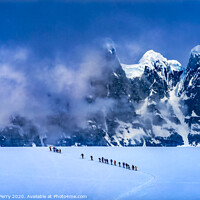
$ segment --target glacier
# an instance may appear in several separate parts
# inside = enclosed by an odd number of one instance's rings
[[[34,198],[27,198],[28,195],[34,197],[34,195],[52,195],[52,199],[60,199],[58,195],[86,195],[88,200],[115,200],[119,199],[133,200],[157,200],[164,199],[168,200],[181,199],[194,200],[199,199],[200,193],[200,162],[198,158],[200,149],[188,147],[172,148],[159,147],[155,148],[149,147],[139,147],[135,148],[129,147],[61,147],[62,151],[61,154],[48,151],[48,147],[37,147],[33,148],[23,147],[10,147],[8,148],[0,148],[0,156],[1,160],[0,171],[0,199],[8,199],[1,196],[6,195],[16,195],[28,200]],[[138,171],[134,171],[115,166],[109,164],[99,163],[98,158],[102,156],[106,158],[128,163],[133,164],[138,166]],[[86,159],[81,159],[81,153],[84,153]],[[89,159],[92,154],[94,158],[94,162]]]

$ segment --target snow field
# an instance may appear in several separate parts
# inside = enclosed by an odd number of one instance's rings
[[[107,200],[116,199],[134,199],[138,200],[147,199],[198,199],[200,195],[200,162],[198,157],[200,152],[199,148],[142,148],[137,147],[133,148],[129,147],[125,148],[115,147],[68,147],[62,148],[62,154],[51,152],[46,147],[28,148],[13,148],[0,148],[0,156],[1,160],[0,169],[0,194],[35,195],[43,194],[47,195],[51,194],[55,195],[87,195],[87,199],[103,199]],[[118,162],[126,162],[131,165],[138,165],[138,172],[98,162],[98,158],[102,157],[115,160]],[[84,153],[86,159],[81,159],[81,153]],[[91,155],[94,157],[94,161],[89,160]]]

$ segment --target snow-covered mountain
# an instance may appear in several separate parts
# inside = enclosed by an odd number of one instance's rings
[[[200,109],[198,105],[200,101],[200,46],[196,46],[192,51],[187,68],[184,68],[177,60],[168,60],[159,53],[152,50],[146,52],[140,60],[138,64],[131,65],[121,64],[116,51],[113,47],[106,49],[104,56],[103,75],[89,79],[90,90],[85,96],[85,103],[95,111],[88,113],[85,126],[73,125],[73,118],[66,113],[57,113],[48,117],[47,123],[58,127],[62,130],[62,134],[55,134],[51,141],[48,136],[42,135],[37,127],[32,121],[18,115],[11,117],[11,124],[0,131],[0,146],[30,146],[33,142],[37,145],[45,145],[51,143],[59,145],[98,145],[121,146],[175,146],[188,145],[197,146],[200,142]],[[97,105],[101,105],[100,109],[94,109]]]
[[[189,141],[190,144],[197,145],[200,141],[200,137],[199,133],[200,129],[200,110],[199,106],[200,100],[200,45],[198,45],[191,50],[191,53],[188,65],[186,69],[185,74],[183,78],[183,84],[180,92],[181,98],[184,102],[184,106],[185,104],[186,108],[184,111],[185,116],[185,120],[188,125],[189,129],[189,133],[188,137]]]

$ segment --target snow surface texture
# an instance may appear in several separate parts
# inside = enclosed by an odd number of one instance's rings
[[[87,199],[102,200],[122,199],[137,200],[163,200],[180,199],[182,200],[199,199],[200,195],[200,160],[198,159],[200,152],[200,148],[143,148],[97,147],[74,147],[62,148],[62,154],[51,152],[46,148],[15,148],[0,148],[0,156],[1,160],[0,171],[0,195],[10,195],[14,194],[33,195],[47,194],[68,195],[75,194],[87,195]],[[133,171],[97,162],[99,157],[103,156],[106,158],[137,165],[139,171]],[[81,159],[80,154],[85,153],[85,159]],[[94,161],[90,161],[90,155],[94,155]]]
[[[127,78],[132,78],[141,77],[144,71],[144,66],[139,64],[135,64],[131,65],[121,64],[122,67],[126,74]]]
[[[171,68],[172,71],[179,71],[184,70],[184,69],[181,64],[181,63],[176,60],[168,60],[168,63]]]

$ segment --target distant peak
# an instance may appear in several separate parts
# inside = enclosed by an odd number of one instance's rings
[[[107,40],[104,44],[104,48],[106,49],[109,54],[115,55],[116,53],[116,51],[115,46],[113,41],[109,40]]]
[[[140,60],[139,62],[141,63],[148,62],[154,62],[158,60],[162,61],[166,61],[168,60],[161,55],[163,54],[158,53],[153,50],[150,50],[146,52]]]
[[[125,64],[121,64],[124,71],[125,71],[127,78],[130,78],[141,77],[144,72],[145,68],[146,67],[147,67],[151,70],[159,69],[159,71],[169,68],[171,72],[172,71],[182,71],[184,70],[181,64],[176,60],[168,60],[161,54],[152,50],[150,50],[146,52],[140,60],[138,64],[129,65]],[[164,76],[164,73],[161,75]]]
[[[200,55],[200,45],[198,45],[194,47],[191,51],[191,55],[195,56],[196,55]]]

